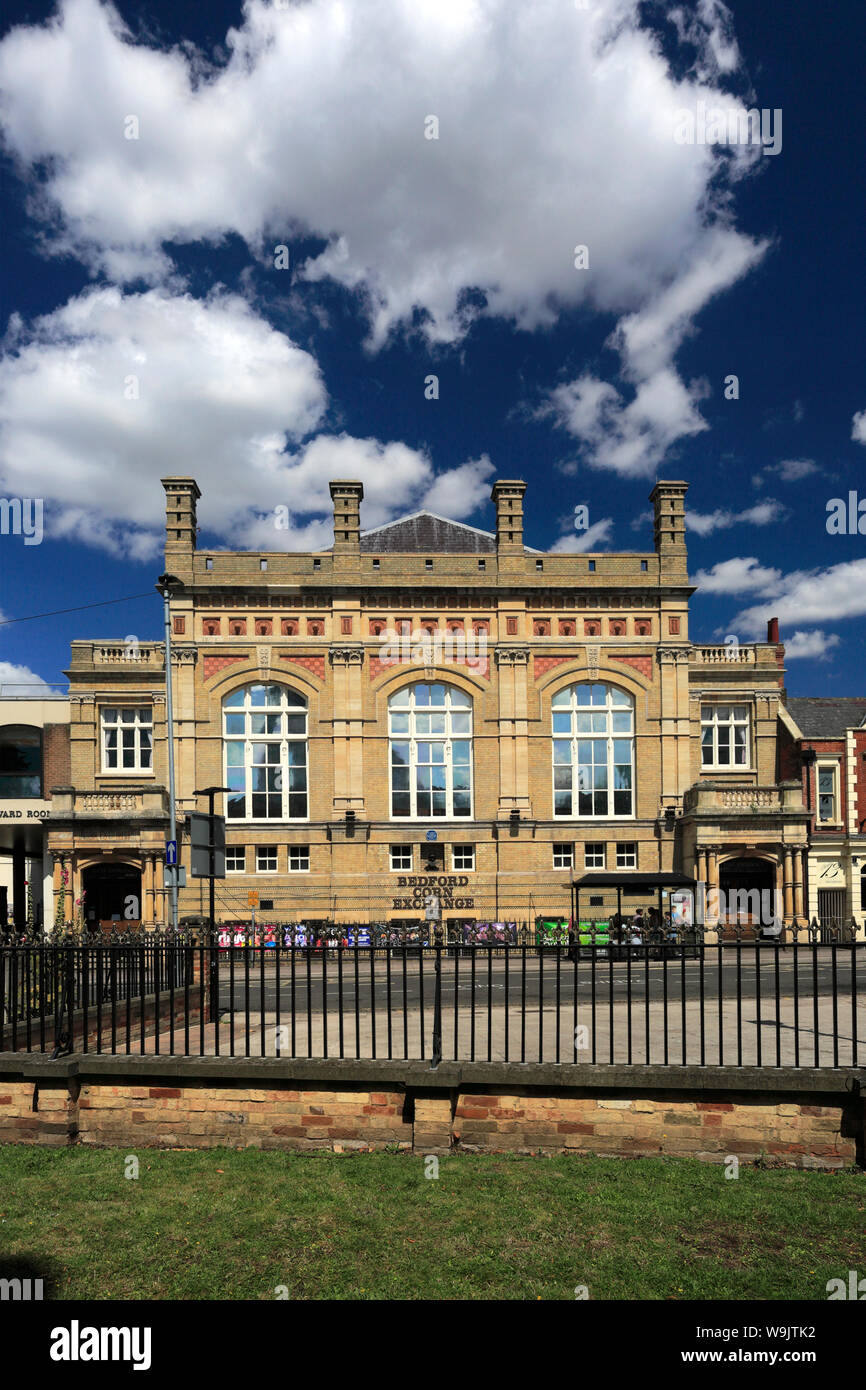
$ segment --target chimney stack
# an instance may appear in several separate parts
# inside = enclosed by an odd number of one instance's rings
[[[524,555],[523,524],[523,499],[526,489],[526,483],[521,480],[500,480],[495,483],[492,490],[491,497],[496,509],[496,543],[498,555]]]
[[[683,481],[658,481],[650,495],[654,508],[654,547],[660,559],[660,572],[662,579],[687,581],[687,554],[685,534],[685,512],[684,499],[689,485]]]
[[[180,569],[191,570],[193,553],[197,545],[197,522],[196,503],[202,495],[194,478],[186,476],[169,476],[161,479],[166,495],[166,531],[165,560],[167,573]]]
[[[768,644],[779,644],[780,640],[779,631],[779,621],[777,617],[773,617],[768,621],[767,630],[767,640]]]
[[[363,485],[360,481],[348,480],[333,480],[329,485],[334,508],[334,542],[333,551],[335,555],[358,555],[360,551],[360,504],[364,496]]]

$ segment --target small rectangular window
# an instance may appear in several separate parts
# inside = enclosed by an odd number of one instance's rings
[[[452,869],[455,871],[473,871],[475,868],[475,849],[474,845],[454,845],[452,848]]]
[[[483,572],[486,568],[486,561],[483,559],[479,559],[478,564],[478,569]]]
[[[586,845],[584,849],[584,861],[586,869],[604,869],[606,861],[606,847],[602,844],[596,844],[594,845]]]
[[[374,569],[380,569],[380,562],[379,558],[374,558],[372,564]]]
[[[562,843],[556,843],[552,845],[553,857],[553,868],[561,870],[569,870],[573,869],[574,863],[574,850],[572,844]]]
[[[637,869],[637,845],[632,842],[625,842],[623,843],[618,843],[616,849],[616,867],[619,869]]]
[[[428,557],[425,561],[425,569],[429,571],[433,569],[433,560]]]
[[[294,846],[289,846],[288,855],[288,866],[289,872],[308,872],[310,869],[310,854],[308,845]]]
[[[537,571],[543,571],[543,561],[539,559],[535,563],[535,567]]]
[[[410,845],[390,845],[390,867],[391,871],[411,871],[413,867],[413,847]]]
[[[241,846],[239,847],[227,847],[225,853],[225,861],[226,873],[244,873],[246,865],[246,854],[245,847]]]
[[[267,571],[268,567],[268,563],[267,559],[260,559],[260,571]]]
[[[206,566],[206,570],[210,571],[213,570],[213,558],[207,558],[205,562]]]
[[[318,558],[313,558],[313,569],[321,569],[321,560]]]
[[[588,568],[589,572],[596,572],[596,564],[595,560],[588,560]]]
[[[641,564],[641,572],[648,572],[648,561],[642,559]]]
[[[277,872],[277,850],[276,846],[268,846],[256,848],[256,873],[273,873]]]

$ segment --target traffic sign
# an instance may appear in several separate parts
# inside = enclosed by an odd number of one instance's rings
[[[165,861],[168,866],[175,866],[177,863],[177,840],[167,840],[165,847]]]
[[[186,868],[175,865],[167,865],[165,871],[165,886],[169,888],[175,885],[179,888],[187,887],[186,872]]]
[[[248,890],[248,906],[251,908],[257,908],[259,904],[259,892],[256,890]]]
[[[211,855],[213,855],[213,874],[215,878],[225,878],[225,817],[200,813],[190,813],[188,817],[190,838],[190,869],[192,877],[209,877],[211,873]]]

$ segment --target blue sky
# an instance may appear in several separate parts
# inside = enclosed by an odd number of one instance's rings
[[[368,526],[423,506],[489,528],[494,477],[526,478],[526,541],[539,549],[651,549],[647,497],[657,476],[688,480],[690,572],[701,584],[692,606],[692,639],[763,638],[768,616],[780,616],[791,694],[861,694],[866,578],[863,536],[827,533],[827,502],[866,488],[866,381],[861,344],[864,317],[862,61],[866,8],[854,2],[658,5],[628,0],[473,0],[315,0],[196,5],[7,4],[0,48],[0,108],[4,129],[3,353],[0,362],[0,497],[44,498],[44,540],[0,535],[0,610],[6,619],[150,592],[160,569],[163,473],[192,473],[201,484],[203,544],[310,549],[329,544],[328,477],[361,477]],[[0,629],[0,677],[5,689],[61,679],[73,637],[159,635],[160,601],[153,597]],[[681,142],[675,122],[705,109],[781,111],[781,149]],[[578,536],[571,519],[577,503],[589,507],[590,533]],[[292,530],[275,530],[277,507],[289,506]],[[429,374],[439,377],[438,400],[424,399]],[[724,398],[728,375],[737,375],[739,399]],[[587,246],[587,267],[574,266],[576,246]]]

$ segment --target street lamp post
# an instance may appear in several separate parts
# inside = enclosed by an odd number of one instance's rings
[[[181,580],[165,572],[158,580],[156,587],[163,597],[164,605],[165,670],[168,764],[170,839],[177,840],[177,824],[175,790],[174,731],[170,599],[172,591],[182,587]],[[178,932],[178,857],[171,878],[170,891],[171,921],[173,932]]]

